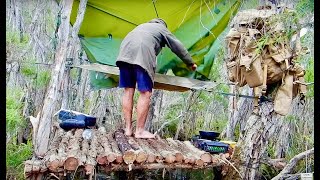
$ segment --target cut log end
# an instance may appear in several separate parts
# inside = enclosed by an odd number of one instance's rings
[[[195,164],[196,158],[194,157],[190,157],[189,165],[190,164]]]
[[[59,160],[55,160],[53,161],[48,163],[47,165],[48,169],[52,172],[57,172],[59,165]]]
[[[138,163],[142,163],[146,161],[148,156],[145,152],[142,151],[138,153],[136,157],[136,162]]]
[[[203,162],[208,163],[212,162],[212,158],[210,154],[209,153],[205,153],[200,156],[200,157]]]
[[[114,153],[110,153],[112,154],[108,154],[107,158],[108,162],[112,162],[116,160],[117,157],[116,156]]]
[[[68,170],[69,171],[73,171],[77,169],[75,168],[77,168],[79,164],[78,159],[77,159],[73,157],[70,157],[66,159],[64,165],[64,169]]]
[[[161,156],[156,156],[156,162],[158,163],[162,163],[163,161],[163,157]]]
[[[118,155],[117,157],[116,155],[116,159],[115,162],[119,164],[123,162],[123,158],[122,155]]]
[[[174,155],[170,154],[168,154],[165,158],[165,162],[170,163],[171,163],[175,162],[176,158]]]
[[[135,155],[134,151],[128,150],[130,151],[126,151],[123,156],[123,161],[127,164],[132,164],[136,159],[136,153]]]
[[[183,162],[184,158],[183,154],[179,152],[177,152],[176,154],[175,152],[176,162],[181,162],[179,163]]]
[[[152,163],[156,161],[156,156],[152,154],[149,154],[146,161],[149,163]]]
[[[86,175],[94,174],[93,173],[94,165],[88,164],[85,165],[85,169]]]
[[[203,166],[204,165],[204,161],[200,159],[196,159],[198,160],[195,160],[195,164],[198,166]]]
[[[103,165],[107,163],[107,161],[108,161],[106,156],[98,156],[97,158],[97,162],[99,165]]]

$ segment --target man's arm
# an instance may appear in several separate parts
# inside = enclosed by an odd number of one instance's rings
[[[166,33],[164,37],[166,41],[167,46],[171,49],[171,51],[175,53],[187,66],[192,68],[192,70],[194,70],[196,69],[196,65],[192,59],[190,54],[189,54],[187,50],[179,40],[168,30],[166,30]]]

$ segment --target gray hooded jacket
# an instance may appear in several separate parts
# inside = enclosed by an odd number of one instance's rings
[[[118,62],[125,62],[131,64],[139,65],[147,71],[153,82],[154,78],[157,61],[156,57],[160,52],[162,48],[166,45],[187,65],[190,66],[194,63],[190,55],[186,49],[183,45],[166,27],[166,23],[161,19],[158,18],[142,24],[138,26],[130,32],[127,35],[122,42],[120,48],[119,54],[116,62],[117,66],[119,66]]]

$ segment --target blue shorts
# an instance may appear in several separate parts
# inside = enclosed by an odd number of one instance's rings
[[[119,83],[119,87],[122,88],[135,88],[137,83],[138,90],[141,92],[149,91],[152,92],[153,84],[153,83],[147,71],[140,66],[122,62],[118,62],[117,64],[119,67],[120,72]]]

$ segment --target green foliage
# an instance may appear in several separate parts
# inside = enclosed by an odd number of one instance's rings
[[[32,79],[36,77],[37,71],[36,65],[34,64],[36,61],[35,59],[31,58],[26,60],[21,64],[20,72],[23,73],[21,74],[29,78],[33,78]]]
[[[263,164],[262,163],[259,169],[259,172],[261,172],[263,177],[265,178],[263,179],[271,179],[280,173],[278,172],[280,171],[278,171],[271,167],[267,165]]]
[[[18,179],[23,179],[23,161],[29,158],[32,154],[32,146],[30,141],[26,144],[18,144],[20,145],[15,144],[16,136],[11,136],[16,133],[18,129],[24,127],[25,123],[21,114],[23,106],[22,102],[20,100],[23,95],[23,91],[18,88],[8,88],[6,92],[6,128],[7,138],[10,137],[10,140],[7,139],[6,154],[6,166],[10,173],[9,177],[10,175]]]
[[[21,113],[23,105],[22,106],[22,102],[19,101],[23,95],[23,94],[22,90],[18,88],[14,89],[12,88],[8,88],[6,92],[6,127],[7,133],[11,133],[15,131],[18,127],[22,125],[22,117]]]
[[[12,176],[16,178],[17,179],[24,179],[24,177],[23,170],[24,166],[23,162],[31,157],[33,151],[32,144],[29,140],[27,143],[28,144],[23,144],[23,143],[18,145],[13,143],[8,143],[6,147],[6,163],[7,171],[9,174],[10,171],[10,175],[9,176]],[[8,174],[7,173],[7,175],[8,178]]]
[[[214,130],[212,131],[223,132],[221,131],[225,128],[228,121],[227,117],[225,116],[227,115],[222,114],[219,116],[215,116],[214,118],[216,119],[211,120],[210,126],[211,128],[207,130]]]
[[[238,123],[235,128],[234,132],[234,136],[235,138],[233,139],[238,140],[240,136],[240,124]]]
[[[259,40],[257,42],[257,48],[255,49],[255,53],[257,54],[261,54],[265,47],[270,41],[270,35],[268,33],[264,33],[266,34],[263,34]]]
[[[51,76],[50,72],[47,70],[42,70],[44,71],[40,71],[37,76],[36,83],[36,87],[40,88],[44,88],[49,84]]]
[[[70,70],[70,75],[71,79],[72,79],[76,81],[78,78],[79,73],[77,72],[79,72],[77,68],[73,68],[71,69]]]
[[[306,69],[305,80],[307,82],[314,82],[314,62],[313,58],[309,60],[308,65]],[[314,87],[315,86],[312,85],[308,86],[307,98],[308,97],[314,97]]]
[[[10,28],[8,29],[7,27],[6,36],[6,42],[7,46],[11,47],[15,47],[15,50],[20,50],[25,49],[30,47],[28,45],[30,37],[28,34],[23,34],[22,39],[20,39],[20,33],[17,31],[13,30]]]
[[[84,113],[85,113],[89,114],[91,101],[89,100],[91,99],[87,98],[84,100]]]
[[[259,7],[259,1],[257,0],[244,0],[246,1],[242,1],[240,8],[240,10],[248,9],[252,9],[257,7],[258,5]]]
[[[300,0],[295,7],[296,10],[299,16],[299,17],[303,18],[305,14],[309,13],[313,13],[314,11],[314,0]]]
[[[208,169],[198,170],[190,170],[190,179],[197,179],[206,180],[210,180],[214,179],[214,175],[215,176],[212,170],[213,169],[210,169],[206,168]]]

